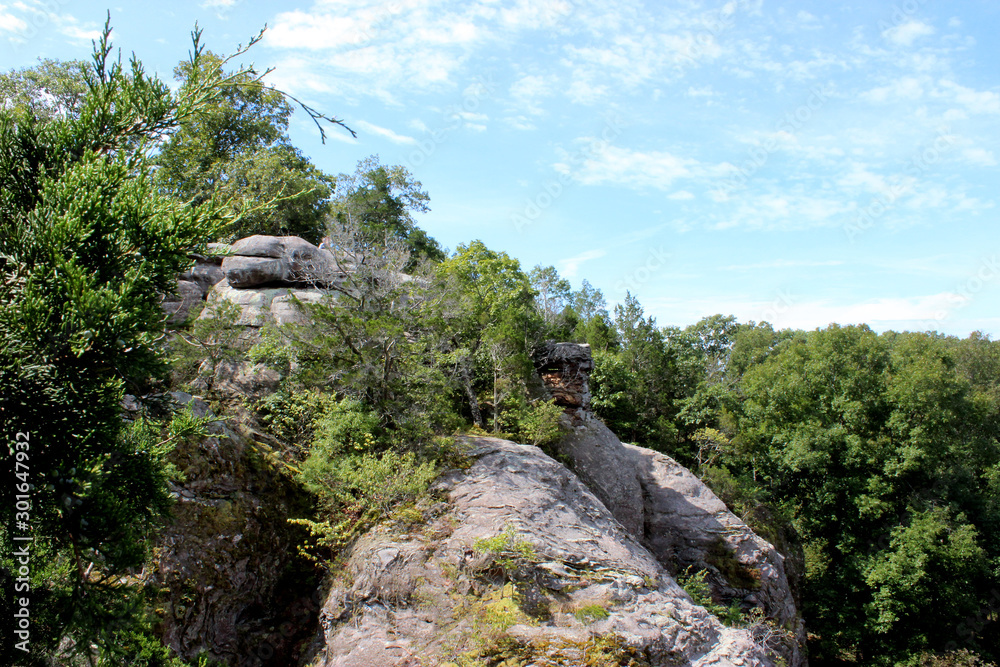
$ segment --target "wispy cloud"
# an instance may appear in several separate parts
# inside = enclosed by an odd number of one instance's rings
[[[26,22],[20,18],[8,12],[4,11],[4,6],[0,5],[0,32],[20,32],[25,30],[28,26]]]
[[[608,252],[603,249],[596,249],[587,251],[573,257],[564,259],[558,261],[560,272],[563,277],[570,278],[577,276],[580,266],[585,262],[604,257]]]
[[[882,35],[888,41],[897,46],[910,47],[916,39],[934,34],[935,30],[932,26],[915,19],[907,21],[883,31]]]
[[[406,135],[401,135],[390,129],[379,126],[363,120],[358,120],[354,124],[362,133],[366,131],[370,133],[381,137],[393,143],[404,145],[417,145],[418,141],[414,138]]]
[[[667,151],[642,151],[609,145],[602,145],[595,138],[580,142],[585,145],[589,142],[600,147],[574,163],[570,154],[564,154],[564,159],[553,166],[559,173],[571,176],[583,185],[613,185],[636,189],[648,189],[669,190],[675,181],[683,179],[699,179],[721,177],[729,172],[730,166],[725,164],[710,165],[693,158],[681,156]]]

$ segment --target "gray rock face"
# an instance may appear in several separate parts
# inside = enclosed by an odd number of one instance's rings
[[[236,241],[232,246],[232,255],[223,260],[222,269],[231,287],[240,288],[269,285],[328,285],[344,278],[331,252],[322,250],[298,237],[280,237],[257,235]]]
[[[564,420],[568,433],[556,447],[574,471],[633,537],[640,541],[670,573],[679,573],[688,567],[709,572],[706,579],[718,600],[738,601],[746,609],[760,607],[768,617],[785,627],[792,628],[799,641],[804,640],[804,626],[797,612],[782,555],[727,509],[724,503],[691,472],[666,455],[623,443],[587,409],[569,410]],[[593,367],[589,346],[564,343],[548,345],[535,360],[548,390],[556,397],[557,402],[570,408],[586,404],[579,397],[587,394],[587,375]],[[798,645],[790,648],[787,658],[794,665],[805,662]]]
[[[210,256],[194,255],[195,263],[189,270],[178,275],[178,283],[174,293],[165,295],[161,305],[170,325],[176,325],[182,323],[190,317],[193,311],[202,304],[213,287],[223,279],[224,275],[221,268],[222,258],[218,256]],[[209,250],[219,252],[224,250],[221,244],[209,244]]]
[[[183,273],[179,276],[179,280],[189,281],[197,284],[203,295],[207,295],[213,286],[223,280],[224,274],[221,267],[223,259],[221,256],[198,256],[194,265],[188,271]],[[210,244],[213,245],[222,245],[220,244]]]
[[[178,281],[174,294],[165,294],[161,303],[161,307],[167,316],[167,320],[172,326],[182,323],[190,316],[192,309],[201,304],[205,297],[201,287],[197,282],[182,279]]]
[[[784,567],[784,557],[770,544],[755,534],[738,518],[692,473],[669,457],[640,447],[625,445],[626,449],[634,455],[643,492],[645,521],[643,541],[660,561],[707,568],[712,572],[716,589],[726,598],[743,598],[748,605],[760,605],[770,617],[787,627],[802,629]]]
[[[766,615],[804,641],[804,626],[798,615],[784,566],[784,558],[772,545],[759,537],[726,507],[710,489],[693,474],[668,456],[637,446],[622,444],[604,424],[590,415],[570,426],[571,432],[558,446],[559,452],[567,456],[570,466],[618,520],[673,574],[691,567],[709,572],[707,580],[718,599],[741,602],[744,608],[761,607]],[[804,659],[798,646],[790,646],[786,657],[791,665],[803,664]]]
[[[645,511],[642,486],[636,473],[634,456],[602,422],[591,416],[585,420],[586,427],[573,428],[568,422],[568,433],[558,445],[559,450],[567,456],[575,472],[631,535],[641,539],[644,533]]]
[[[771,665],[760,636],[752,630],[726,627],[704,609],[693,604],[654,557],[631,536],[571,472],[534,447],[488,438],[469,439],[475,463],[468,471],[450,473],[438,482],[439,503],[423,508],[427,522],[414,528],[384,526],[367,534],[353,548],[345,564],[343,577],[334,583],[321,611],[321,632],[317,635],[309,664],[315,667],[450,665],[479,658],[492,664],[579,665],[603,655],[607,665],[628,664],[631,658],[649,665]]]
[[[243,288],[261,285],[271,285],[284,282],[288,271],[287,265],[281,258],[251,257],[234,256],[225,258],[222,267],[229,285],[238,288]]]
[[[213,363],[207,359],[199,369],[199,377],[192,382],[192,389],[200,393],[230,398],[235,397],[245,397],[255,401],[276,391],[282,378],[278,371],[263,364],[255,364],[249,361],[235,361],[223,359]]]
[[[208,303],[213,306],[232,304],[236,310],[236,325],[254,327],[260,327],[270,323],[281,325],[286,324],[303,324],[308,322],[308,316],[295,304],[296,300],[306,303],[317,303],[323,299],[326,294],[324,290],[311,288],[273,287],[258,287],[246,289],[235,289],[227,280],[217,284],[209,295]],[[215,317],[215,310],[210,308],[205,310],[200,317],[206,318]]]
[[[160,592],[155,604],[159,616],[157,626],[165,643],[184,659],[195,664],[203,651],[214,661],[244,667],[295,665],[299,657],[297,646],[314,628],[321,600],[315,595],[319,577],[296,558],[296,544],[304,537],[287,519],[307,511],[308,502],[300,490],[275,469],[264,463],[255,445],[220,421],[209,425],[210,436],[181,442],[169,459],[184,475],[184,481],[170,484],[176,500],[172,520],[157,535],[153,565],[144,572],[145,581]],[[199,416],[212,416],[204,400],[175,391],[173,398]]]

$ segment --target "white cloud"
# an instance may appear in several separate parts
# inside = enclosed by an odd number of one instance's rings
[[[363,131],[367,131],[371,133],[384,138],[393,143],[404,145],[415,145],[419,142],[412,137],[399,134],[390,129],[378,126],[363,120],[355,121],[356,127]]]
[[[583,185],[617,185],[637,189],[653,188],[668,191],[676,179],[702,179],[722,176],[729,171],[725,165],[706,165],[695,159],[683,157],[664,151],[640,151],[608,145],[596,140],[584,140],[584,149],[572,157],[564,155],[564,159],[554,166],[560,173],[570,175]]]
[[[607,86],[602,85],[581,79],[577,79],[572,82],[567,92],[567,97],[574,103],[590,106],[605,99],[609,92]]]
[[[814,261],[815,260],[793,260],[782,259],[765,262],[725,266],[721,269],[731,271],[754,270],[768,269],[767,270],[791,268],[800,268],[842,266],[844,262],[840,260]]]
[[[689,97],[713,97],[717,94],[709,84],[701,87],[697,87],[692,86],[687,89],[686,94]]]
[[[723,296],[699,299],[670,297],[643,299],[643,304],[662,323],[686,324],[712,313],[734,314],[741,321],[767,321],[777,328],[787,328],[811,330],[835,323],[842,325],[867,324],[877,331],[941,329],[940,324],[961,303],[958,295],[948,292],[910,297],[872,299],[852,303],[836,302],[830,299],[808,299],[800,295],[793,286],[778,289],[766,299],[759,296]]]
[[[947,292],[923,296],[873,299],[858,303],[836,304],[826,299],[792,304],[783,309],[771,308],[773,315],[772,324],[783,327],[810,329],[837,323],[842,325],[857,324],[868,324],[878,329],[898,329],[913,328],[914,323],[931,322],[944,318],[956,305],[958,295]],[[920,328],[932,328],[928,325]]]
[[[407,125],[413,129],[419,132],[429,132],[430,128],[423,121],[419,119],[413,119],[408,121]]]
[[[886,40],[895,45],[907,47],[912,45],[917,38],[934,34],[935,30],[932,26],[917,20],[913,19],[883,31],[882,35]]]
[[[522,115],[515,115],[513,116],[508,116],[504,118],[504,122],[511,127],[518,130],[527,131],[536,130],[537,126],[528,116]]]
[[[1000,113],[1000,94],[992,91],[979,91],[961,85],[949,80],[943,80],[939,83],[944,90],[941,94],[955,103],[964,106],[966,110],[972,113],[995,114]]]
[[[0,32],[22,32],[28,27],[26,22],[14,15],[3,11],[3,6],[0,6]]]
[[[501,23],[505,28],[513,30],[538,29],[551,27],[556,25],[573,11],[573,6],[565,0],[519,0],[511,7],[507,7],[500,10],[499,17]]]
[[[690,200],[695,198],[694,194],[686,190],[680,190],[675,192],[668,195],[668,199],[675,200]]]
[[[88,30],[83,29],[75,25],[69,25],[61,29],[61,33],[72,39],[84,41],[88,41],[97,40],[101,35],[101,30],[94,29]]]
[[[600,258],[606,255],[608,251],[601,249],[596,249],[587,251],[573,257],[564,259],[558,261],[559,269],[561,275],[566,278],[571,278],[577,276],[580,265],[585,262]]]
[[[860,94],[861,98],[874,103],[909,101],[920,99],[924,94],[924,86],[920,79],[913,77],[902,77],[885,86],[875,88]]]
[[[533,115],[540,115],[544,113],[542,105],[543,100],[552,95],[555,84],[554,77],[550,77],[535,75],[524,75],[510,85],[510,95],[517,108],[525,113]]]

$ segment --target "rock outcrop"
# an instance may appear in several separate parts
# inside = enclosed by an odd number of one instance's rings
[[[623,443],[590,411],[589,375],[594,365],[588,346],[553,342],[534,358],[547,391],[565,411],[566,435],[553,453],[565,466],[533,447],[490,438],[466,438],[470,467],[445,474],[419,508],[362,536],[346,555],[341,572],[320,591],[311,573],[297,570],[296,535],[286,518],[306,513],[296,487],[270,463],[266,448],[218,422],[209,438],[182,444],[174,456],[186,479],[173,488],[178,498],[177,521],[163,533],[149,581],[163,591],[158,602],[162,636],[183,657],[193,661],[200,651],[229,665],[396,666],[482,664],[511,665],[772,665],[777,658],[794,667],[805,664],[800,649],[803,633],[780,553],[749,529],[696,477],[666,455]],[[229,309],[247,337],[266,324],[305,323],[306,314],[295,302],[316,303],[349,277],[353,264],[297,238],[256,236],[238,241],[220,265],[191,271],[177,291],[194,304],[210,289],[205,318]],[[259,398],[277,387],[278,373],[246,362],[217,363],[202,389],[235,397]],[[763,611],[749,627],[729,627],[691,600],[672,578],[689,567],[706,571],[715,601]],[[207,406],[197,398],[178,395],[198,413],[207,415]]]
[[[535,356],[535,366],[556,404],[570,410],[587,410],[590,406],[589,374],[593,369],[593,361],[589,345],[570,343],[547,343]]]
[[[256,235],[236,241],[232,246],[231,253],[222,263],[222,269],[229,284],[235,288],[242,288],[271,285],[329,285],[346,279],[346,274],[331,252],[317,247],[298,237],[290,236],[281,237]]]
[[[343,284],[356,267],[354,259],[349,256],[336,256],[329,249],[317,247],[298,237],[283,237],[256,235],[235,241],[229,249],[228,255],[220,262],[219,279],[206,297],[211,308],[206,308],[201,317],[212,318],[229,309],[236,325],[257,328],[270,324],[303,324],[308,322],[308,314],[303,311],[298,303],[315,304],[330,293],[330,289]],[[179,292],[187,287],[179,286]]]
[[[472,468],[451,473],[437,482],[438,503],[424,508],[425,523],[404,528],[384,526],[367,534],[352,549],[344,567],[345,576],[333,585],[326,599],[310,665],[317,667],[455,665],[476,659],[511,665],[770,665],[761,636],[752,629],[728,628],[691,600],[650,553],[632,537],[575,475],[535,447],[489,438],[470,438]]]
[[[784,557],[770,544],[759,537],[741,520],[696,476],[668,456],[640,447],[624,444],[598,419],[586,410],[577,410],[564,422],[569,432],[556,447],[558,453],[626,529],[655,556],[660,564],[675,575],[689,567],[709,572],[707,579],[717,600],[726,603],[737,602],[746,610],[758,607],[777,624],[790,630],[800,641],[804,640],[804,629],[784,567]],[[589,346],[561,343],[559,358],[574,359],[573,363],[562,365],[569,378],[562,377],[549,365],[541,374],[556,401],[570,387],[587,387],[579,378],[590,355]],[[804,662],[799,645],[789,647],[787,658],[792,665]],[[582,396],[560,404],[570,405],[583,404]]]
[[[165,643],[184,659],[196,665],[200,655],[232,666],[295,665],[300,655],[300,643],[311,635],[319,609],[319,575],[296,555],[296,545],[305,536],[286,519],[306,515],[311,507],[305,495],[269,461],[267,453],[222,422],[209,424],[210,436],[182,442],[171,455],[171,461],[183,475],[183,480],[170,485],[177,502],[173,510],[173,521],[162,529],[154,546],[154,566],[143,574],[147,583],[159,592],[155,601],[158,630]],[[212,414],[202,399],[174,392],[173,399],[200,417]]]
[[[225,278],[222,268],[223,255],[228,252],[229,245],[212,243],[207,248],[208,254],[191,256],[195,261],[194,265],[187,271],[178,275],[177,287],[173,293],[165,295],[161,304],[169,324],[174,325],[181,324],[191,316],[193,311],[203,303],[214,286]]]
[[[217,308],[231,307],[233,311],[233,324],[241,326],[260,327],[270,323],[281,325],[288,324],[303,324],[308,322],[308,314],[303,311],[296,302],[311,304],[320,302],[327,293],[316,288],[272,287],[235,288],[227,281],[223,281],[216,285],[208,297],[208,304],[215,307],[205,309],[202,318],[215,317],[218,313]]]

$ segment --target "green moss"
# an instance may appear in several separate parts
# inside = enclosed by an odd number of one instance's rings
[[[724,539],[720,537],[716,537],[709,547],[708,554],[706,558],[707,562],[719,570],[730,586],[734,588],[755,591],[760,589],[761,583],[761,573],[759,569],[749,567],[738,560],[736,554]]]
[[[609,613],[601,604],[587,604],[573,612],[574,616],[582,623],[587,624],[608,619]]]

